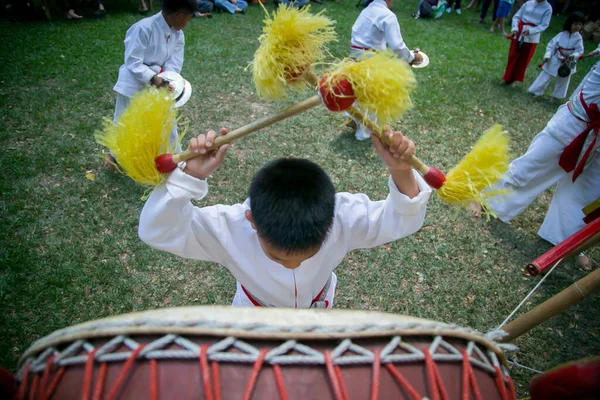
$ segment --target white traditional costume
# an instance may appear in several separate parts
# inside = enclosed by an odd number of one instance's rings
[[[582,208],[600,197],[600,143],[597,139],[600,126],[600,69],[596,69],[589,77],[581,90],[573,94],[567,104],[560,107],[544,129],[533,140],[525,154],[511,163],[508,171],[502,179],[497,183],[496,188],[511,190],[510,196],[501,196],[491,199],[490,204],[492,209],[502,221],[507,222],[519,215],[534,199],[554,184],[558,184],[545,219],[538,233],[544,239],[556,245],[561,242],[584,226]]]
[[[332,308],[337,279],[333,271],[342,261],[347,252],[360,248],[371,248],[410,235],[422,227],[431,190],[419,175],[413,171],[420,190],[419,195],[411,199],[399,192],[390,177],[389,182],[390,192],[385,201],[372,201],[364,194],[337,193],[334,221],[327,238],[318,252],[295,269],[288,269],[268,258],[262,250],[255,231],[245,216],[245,211],[251,209],[251,199],[247,199],[243,204],[210,206],[201,208],[193,206],[190,200],[203,198],[208,192],[207,181],[199,180],[176,169],[163,185],[156,188],[148,199],[142,211],[139,226],[139,235],[142,240],[154,248],[170,252],[182,257],[219,263],[227,268],[237,280],[237,289],[233,302],[234,306],[266,306],[300,308],[318,307]]]
[[[352,28],[350,51],[350,58],[356,59],[360,57],[368,51],[389,49],[396,53],[399,58],[404,59],[407,63],[411,63],[415,57],[413,52],[409,50],[402,38],[400,27],[397,17],[388,7],[384,0],[374,0],[359,15]],[[371,131],[356,120],[358,127],[356,134],[356,138],[360,140],[369,139]],[[375,118],[371,114],[369,118]]]
[[[163,71],[172,71],[180,74],[184,59],[184,49],[185,41],[183,31],[170,27],[164,18],[161,11],[155,15],[141,20],[134,24],[128,29],[124,42],[125,46],[124,63],[119,69],[118,80],[113,89],[117,94],[114,117],[115,123],[121,114],[127,107],[134,94],[149,86],[152,78]],[[171,132],[171,142],[177,138],[177,127],[175,126]]]
[[[509,51],[508,60],[503,80],[509,84],[516,81],[522,82],[524,78],[525,72],[534,53],[541,34],[549,25],[552,14],[552,6],[546,1],[530,0],[524,4],[514,16],[512,22],[512,32],[516,33],[515,37],[511,40],[511,45]],[[527,35],[522,34],[526,31],[528,31]]]
[[[578,93],[582,88],[584,84],[587,80],[592,74],[594,70],[598,68],[600,65],[600,61],[598,61],[592,66],[590,70],[583,79],[573,93]],[[600,43],[595,51],[599,53],[600,53]]]
[[[557,35],[548,43],[544,57],[549,60],[543,64],[542,70],[536,79],[530,87],[529,92],[537,96],[542,96],[552,79],[556,78],[555,88],[552,95],[554,98],[561,99],[566,97],[571,75],[576,72],[576,62],[578,58],[584,51],[583,40],[579,32],[572,33],[563,31]],[[558,72],[559,68],[565,63],[570,67],[571,71],[569,75],[565,77],[559,77]]]

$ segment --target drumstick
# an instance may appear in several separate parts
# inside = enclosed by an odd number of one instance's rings
[[[322,103],[321,99],[317,94],[315,96],[295,104],[287,108],[278,114],[262,118],[232,131],[225,135],[217,137],[213,145],[206,149],[212,150],[252,133],[307,110],[316,106]],[[188,149],[180,153],[174,154],[162,154],[155,158],[155,162],[157,170],[162,173],[167,173],[174,170],[179,162],[191,159],[200,155],[192,150]]]
[[[428,166],[415,156],[414,155],[410,155],[405,158],[405,160],[418,171],[419,171],[428,185],[436,189],[440,189],[444,184],[446,180],[446,176],[439,169]],[[346,110],[353,118],[359,121],[375,134],[381,141],[387,145],[391,145],[391,137],[384,135],[384,129],[370,119],[364,116],[362,112],[352,105],[351,107]]]

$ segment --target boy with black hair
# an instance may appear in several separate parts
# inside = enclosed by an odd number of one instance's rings
[[[213,131],[190,140],[190,148],[200,154],[171,173],[165,184],[158,186],[147,200],[140,217],[139,234],[141,239],[152,247],[188,258],[216,262],[226,267],[238,281],[233,306],[259,306],[305,308],[332,308],[337,278],[333,272],[348,252],[358,248],[370,248],[410,235],[422,226],[431,189],[403,158],[414,153],[414,144],[399,132],[385,132],[393,141],[389,147],[372,135],[374,147],[390,171],[389,194],[384,201],[372,201],[364,194],[336,193],[329,177],[318,165],[303,159],[278,159],[266,165],[255,175],[250,186],[250,196],[243,204],[194,207],[190,200],[203,198],[208,190],[206,179],[222,164],[229,145],[225,145],[214,151],[207,150],[215,141],[216,135]]]
[[[128,29],[124,42],[125,46],[124,63],[119,69],[118,80],[113,89],[117,94],[114,116],[115,123],[129,104],[132,97],[138,92],[150,85],[160,87],[164,85],[163,80],[157,76],[160,72],[171,71],[180,73],[183,65],[185,40],[183,30],[198,9],[197,1],[193,0],[162,0],[162,11],[150,17],[142,19],[134,24]],[[107,152],[105,162],[105,167],[111,170],[115,169],[115,159]],[[171,133],[171,140],[177,139],[177,129],[175,125]]]

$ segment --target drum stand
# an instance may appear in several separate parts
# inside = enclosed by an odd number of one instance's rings
[[[505,343],[511,341],[551,318],[559,314],[569,307],[579,302],[588,296],[600,290],[600,269],[597,269],[533,309],[505,326],[504,325],[534,292],[544,279],[535,287],[517,308],[504,322],[497,330],[501,329],[508,334],[496,341]],[[529,264],[526,268],[530,275],[535,276],[552,266],[552,268],[548,274],[558,265],[600,242],[600,198],[583,209],[585,217],[586,226]]]

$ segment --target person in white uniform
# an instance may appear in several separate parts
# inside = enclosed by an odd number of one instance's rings
[[[421,55],[408,49],[402,37],[399,23],[397,17],[391,10],[394,0],[373,0],[360,14],[352,28],[350,51],[350,58],[354,59],[358,59],[370,51],[384,50],[388,48],[394,52],[401,59],[412,65],[421,63],[423,59]],[[349,125],[356,130],[356,138],[359,140],[369,139],[371,134],[370,130],[356,121]]]
[[[551,243],[555,246],[585,226],[583,208],[600,197],[600,143],[597,139],[600,126],[600,69],[595,69],[589,77],[579,92],[573,93],[567,104],[561,106],[545,127],[533,140],[525,154],[511,163],[508,171],[500,181],[495,185],[494,190],[503,189],[510,191],[508,195],[498,196],[490,199],[489,204],[491,209],[501,221],[508,222],[519,215],[543,192],[557,183],[556,189],[546,216],[542,225],[538,232],[539,236]],[[586,267],[591,267],[591,261],[586,256],[579,256],[579,263]]]
[[[125,46],[124,63],[119,69],[118,79],[113,89],[117,95],[114,116],[114,121],[117,122],[120,116],[128,106],[132,97],[138,92],[151,85],[158,87],[164,86],[165,82],[157,75],[162,72],[171,71],[180,73],[183,65],[185,40],[183,30],[198,8],[196,0],[162,0],[162,11],[153,16],[141,20],[134,24],[128,29],[124,42]],[[108,152],[105,161],[105,167],[114,171],[116,160]],[[176,125],[171,132],[170,137],[172,141],[176,140],[178,134]]]
[[[600,64],[600,60],[593,65],[588,73],[583,79],[573,93],[578,93],[582,88],[584,84],[587,80],[592,74],[595,69],[597,69]],[[597,48],[591,52],[586,55],[586,57],[596,57],[600,55],[600,43]]]
[[[364,194],[336,193],[329,177],[318,165],[303,159],[279,159],[264,165],[251,181],[248,199],[242,204],[195,207],[190,200],[203,198],[208,192],[207,178],[223,163],[229,144],[212,151],[205,150],[215,142],[216,134],[212,131],[190,141],[190,148],[200,154],[171,173],[165,183],[155,188],[142,210],[139,223],[139,236],[144,242],[153,247],[182,257],[219,263],[229,270],[238,281],[233,306],[251,306],[309,308],[332,308],[337,279],[333,271],[341,263],[347,252],[360,248],[370,248],[411,235],[422,227],[431,189],[403,158],[414,153],[414,144],[399,132],[387,132],[393,141],[389,148],[373,135],[373,145],[390,172],[389,194],[384,201],[372,201]]]
[[[548,43],[544,57],[543,62],[542,70],[528,90],[532,94],[536,96],[542,96],[552,80],[556,79],[555,87],[550,101],[555,102],[566,97],[571,76],[576,72],[576,63],[578,59],[584,52],[583,39],[579,32],[582,28],[585,17],[581,12],[574,12],[566,20],[563,27],[563,31],[558,34]],[[568,75],[563,77],[559,76],[559,69],[563,64],[570,67],[570,71]]]

